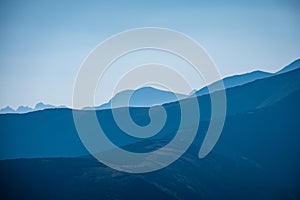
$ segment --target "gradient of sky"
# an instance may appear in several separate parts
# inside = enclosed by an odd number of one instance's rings
[[[276,71],[296,59],[300,57],[300,5],[299,1],[284,0],[262,1],[258,0],[241,2],[242,1],[177,1],[162,1],[156,0],[146,1],[34,1],[0,1],[0,89],[0,108],[8,105],[15,108],[21,105],[33,106],[40,101],[56,105],[72,105],[73,84],[80,66],[84,59],[95,46],[109,36],[128,29],[143,27],[163,27],[173,29],[184,33],[192,37],[204,47],[217,65],[222,76],[226,76],[243,73],[259,69],[272,72]]]

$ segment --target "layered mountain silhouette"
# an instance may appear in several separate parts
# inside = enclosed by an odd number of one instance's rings
[[[85,110],[94,109],[98,110],[103,109],[108,109],[128,106],[133,107],[149,107],[157,105],[160,105],[184,99],[189,97],[188,95],[180,94],[175,94],[171,92],[151,87],[143,87],[136,90],[126,90],[118,93],[108,102],[104,104],[94,107],[86,107]],[[300,67],[300,59],[298,59],[288,65],[279,71],[275,73],[271,73],[260,71],[254,71],[249,73],[227,77],[223,79],[224,88],[227,89],[237,86],[241,85],[260,79],[287,72],[296,69]],[[15,110],[8,106],[4,108],[0,109],[0,114],[11,113],[24,113],[41,110],[47,109],[58,108],[66,108],[66,106],[58,106],[58,107],[40,102],[33,108],[26,106],[20,106]],[[204,87],[199,90],[192,92],[198,96],[209,94],[208,87]],[[210,85],[212,92],[219,90],[221,89],[217,87],[219,81]],[[125,101],[129,98],[129,102]]]
[[[296,69],[300,67],[300,59],[297,59],[288,65],[277,72],[273,73],[266,72],[262,71],[254,71],[249,73],[238,75],[236,75],[224,78],[223,81],[224,86],[226,89],[237,86],[241,85],[260,79],[283,73]],[[198,91],[194,92],[198,95],[209,94],[208,87],[204,87]],[[221,89],[219,88],[218,87],[218,82],[211,84],[210,86],[212,90],[211,92],[216,91]]]
[[[227,77],[222,80],[224,85],[224,88],[229,88],[245,84],[253,81],[259,79],[268,77],[274,75],[271,73],[260,71],[254,71],[249,73]],[[208,94],[209,93],[208,87],[205,87],[195,92],[195,94],[199,96],[200,95]],[[218,81],[214,83],[209,86],[213,89],[209,92],[214,92],[214,91],[221,90],[221,88],[218,88],[218,85],[219,81]]]
[[[119,172],[104,166],[91,157],[79,139],[72,117],[72,110],[67,108],[41,110],[24,114],[0,114],[1,141],[0,158],[0,171],[2,179],[0,196],[16,199],[32,198],[45,199],[61,199],[65,198],[80,199],[86,198],[91,199],[103,198],[108,199],[204,199],[299,199],[300,170],[300,123],[300,72],[299,59],[278,72],[273,74],[257,72],[234,77],[226,83],[227,107],[227,115],[224,128],[219,141],[211,153],[203,159],[198,159],[198,152],[211,119],[211,108],[210,96],[205,92],[197,91],[201,115],[199,122],[190,121],[186,129],[199,123],[199,129],[193,143],[186,153],[178,160],[166,168],[155,172],[144,174],[131,174]],[[124,133],[116,124],[112,115],[112,109],[100,109],[96,111],[99,122],[109,139],[117,145],[126,150],[139,153],[153,151],[169,143],[176,133],[180,119],[180,106],[178,101],[173,101],[171,97],[166,94],[170,101],[163,104],[168,116],[165,126],[157,135],[146,139],[135,138]],[[148,115],[149,107],[143,105],[154,102],[144,102],[138,107],[130,107],[130,113],[134,121],[140,125],[145,125],[151,122]],[[192,97],[185,97],[179,101],[188,104]],[[93,111],[81,110],[83,116]],[[122,112],[123,107],[113,109],[117,112]],[[156,94],[157,91],[152,88],[146,88]],[[244,83],[239,85],[238,80]]]
[[[0,129],[5,133],[10,133],[4,135],[5,139],[1,145],[3,150],[0,153],[0,158],[39,157],[53,157],[57,156],[61,157],[76,156],[86,154],[86,150],[81,144],[77,135],[72,116],[72,110],[67,108],[59,109],[48,109],[21,115],[16,115],[12,114],[6,115],[0,115]],[[285,73],[276,74],[246,84],[226,89],[227,99],[227,118],[240,114],[255,112],[274,105],[286,98],[288,98],[300,89],[300,69],[295,69]],[[136,139],[128,136],[122,136],[122,132],[115,123],[110,109],[96,111],[101,125],[110,132],[114,132],[109,136],[113,140],[120,140],[122,145],[138,142]],[[175,124],[179,121],[179,102],[175,102],[163,104],[166,110],[171,113],[167,122],[165,132],[167,133],[171,132],[177,128]],[[149,123],[148,111],[149,107],[130,107],[132,118],[140,124],[145,124]],[[210,121],[210,98],[207,93],[206,95],[197,96],[200,107],[202,121]],[[47,105],[37,104],[36,108],[44,109]],[[150,91],[157,92],[154,88],[145,88]],[[181,100],[188,103],[189,98]],[[118,111],[124,108],[114,108]],[[56,148],[51,148],[54,142]],[[166,92],[166,96],[170,93]],[[196,122],[191,122],[192,125]],[[51,106],[46,108],[52,108]]]

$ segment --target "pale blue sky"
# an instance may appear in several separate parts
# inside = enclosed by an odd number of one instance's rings
[[[0,78],[1,82],[0,91],[0,108],[9,105],[14,108],[23,105],[33,106],[40,101],[56,105],[64,104],[71,107],[73,86],[80,65],[89,52],[99,43],[111,35],[128,29],[142,27],[163,27],[173,29],[185,33],[199,42],[207,51],[219,68],[222,76],[243,73],[259,69],[273,72],[300,57],[300,4],[296,1],[283,0],[265,1],[258,0],[241,2],[237,1],[208,1],[204,3],[200,1],[124,1],[10,1],[0,1]]]

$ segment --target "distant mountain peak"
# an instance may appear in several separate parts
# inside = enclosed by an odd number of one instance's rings
[[[29,112],[34,110],[30,107],[28,106],[27,106],[19,106],[16,111],[18,113],[24,113]]]
[[[13,113],[16,111],[9,106],[7,106],[5,107],[1,109],[0,108],[0,113],[6,114],[7,113]]]
[[[161,105],[165,103],[168,103],[176,101],[179,99],[182,99],[187,97],[187,95],[175,93],[166,90],[160,89],[150,86],[146,86],[133,90],[125,90],[118,93],[114,95],[114,96],[109,102],[96,107],[94,108],[99,109],[104,109],[128,106],[128,97],[129,99],[129,106],[133,107],[150,107],[156,105]],[[90,109],[90,107],[88,107],[84,109]],[[113,106],[112,104],[113,101]]]
[[[7,106],[1,109],[6,109],[13,110],[10,106]]]
[[[43,106],[46,105],[42,102],[40,102],[36,104],[35,107],[36,108],[41,107],[39,106]]]
[[[49,104],[45,104],[42,102],[40,102],[36,104],[34,110],[41,110],[46,109],[55,108],[55,106]]]

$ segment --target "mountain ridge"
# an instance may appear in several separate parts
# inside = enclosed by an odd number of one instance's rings
[[[98,110],[115,108],[120,107],[126,107],[127,103],[123,100],[126,99],[131,95],[132,95],[129,102],[129,107],[150,107],[156,105],[160,105],[177,101],[176,95],[178,95],[180,100],[185,98],[189,98],[190,95],[174,94],[171,92],[147,86],[133,90],[128,90],[122,91],[116,94],[109,102],[93,107],[87,107],[83,109],[88,110]],[[253,81],[284,73],[298,69],[300,66],[300,58],[295,60],[278,71],[273,73],[257,70],[250,72],[226,77],[222,80],[224,84],[224,87],[226,90],[230,88],[246,84]],[[31,112],[47,109],[51,109],[66,108],[66,106],[54,106],[49,104],[45,104],[42,102],[38,102],[34,108],[27,106],[20,106],[15,110],[8,106],[0,109],[0,114],[17,113],[21,114]],[[208,86],[206,86],[198,90],[192,92],[197,96],[205,95],[209,93]],[[209,85],[213,90],[209,92],[215,92],[221,89],[215,87],[219,81],[217,81]],[[112,107],[111,102],[114,101],[114,107]]]
[[[0,124],[5,132],[12,133],[6,138],[5,143],[1,145],[3,149],[10,149],[10,146],[15,146],[15,144],[8,145],[10,140],[14,143],[18,141],[20,142],[16,151],[25,153],[24,150],[17,151],[18,148],[27,145],[25,141],[32,143],[34,141],[28,141],[28,138],[35,138],[43,141],[49,137],[48,142],[55,140],[58,148],[67,149],[66,144],[78,146],[81,143],[76,133],[76,129],[74,125],[72,114],[72,109],[48,109],[36,112],[32,112],[25,114],[14,114],[0,115]],[[227,117],[238,115],[238,114],[252,112],[259,109],[264,109],[275,104],[284,98],[288,97],[300,88],[300,68],[286,73],[254,81],[250,83],[232,88],[227,90]],[[112,132],[111,139],[116,142],[120,138],[122,142],[120,145],[139,141],[132,138],[122,135],[120,130],[114,122],[111,109],[95,111],[104,131]],[[178,111],[180,110],[178,102],[172,102],[161,105],[167,110],[169,122],[165,122],[167,126],[158,137],[171,133],[173,134],[176,128],[174,125],[178,123]],[[201,121],[210,121],[210,99],[209,95],[197,96],[201,112]],[[129,108],[133,118],[137,123],[145,124],[149,123],[148,112],[149,108]],[[24,134],[20,139],[18,132],[24,132],[36,135],[23,138]],[[183,99],[181,103],[188,103],[190,99]],[[86,152],[85,148],[81,146],[79,152]],[[116,108],[115,111],[118,112],[125,108]],[[12,138],[15,134],[19,139],[15,140]],[[39,135],[40,132],[47,135],[43,136]],[[288,92],[286,88],[292,88]],[[90,111],[78,111],[88,113]],[[54,136],[49,133],[56,133]],[[195,122],[190,122],[192,126]],[[20,124],[17,126],[12,123]],[[36,146],[32,144],[31,148]]]

